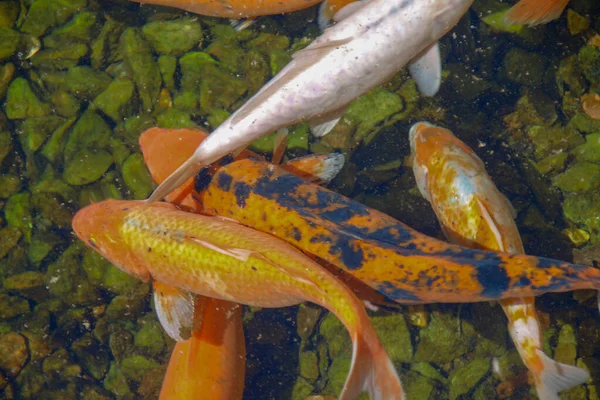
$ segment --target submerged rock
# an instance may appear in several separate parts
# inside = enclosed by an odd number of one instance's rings
[[[25,119],[31,117],[43,117],[50,114],[50,109],[49,105],[41,101],[32,90],[28,81],[19,77],[12,81],[8,89],[5,107],[6,114],[9,119]]]
[[[152,178],[144,162],[142,154],[136,153],[128,157],[124,163],[122,169],[124,182],[133,194],[132,198],[139,200],[147,198],[151,193],[154,187]]]
[[[0,369],[11,376],[16,376],[22,369],[28,360],[29,354],[25,338],[21,335],[15,332],[11,332],[0,336]]]
[[[477,385],[490,370],[491,364],[489,359],[476,359],[471,361],[462,367],[458,368],[452,372],[449,378],[450,389],[449,400],[454,400],[468,393]]]
[[[71,161],[66,166],[63,175],[64,180],[69,184],[78,186],[88,184],[99,180],[113,163],[113,158],[111,154],[103,150],[85,149],[74,154]]]
[[[181,19],[166,21],[156,21],[150,22],[142,27],[142,33],[157,53],[179,57],[196,47],[200,45],[203,37],[202,27],[197,18],[179,18]]]
[[[555,185],[565,192],[588,192],[600,188],[600,165],[587,162],[581,162],[575,164],[564,172],[553,178],[553,184]]]

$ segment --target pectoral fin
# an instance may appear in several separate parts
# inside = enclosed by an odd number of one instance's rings
[[[321,3],[318,16],[318,24],[322,31],[331,26],[332,22],[339,22],[363,6],[366,1],[342,0],[326,0]]]
[[[492,233],[498,245],[498,250],[502,251],[506,251],[504,244],[503,237],[501,233],[498,228],[498,225],[487,205],[479,196],[474,197],[480,209],[480,214],[481,216],[487,224],[488,228]]]
[[[334,153],[330,154],[313,154],[293,159],[282,165],[282,168],[310,182],[323,182],[327,183],[334,179],[343,167],[345,162],[345,158],[343,154],[339,153]]]
[[[345,111],[345,106],[344,108],[333,111],[316,118],[310,121],[310,129],[312,134],[316,137],[320,137],[324,136],[332,130],[339,121],[343,115]]]
[[[278,130],[274,139],[274,147],[273,154],[271,162],[277,165],[281,163],[287,147],[287,142],[289,130],[287,128],[283,128]]]
[[[436,42],[430,46],[413,59],[409,67],[410,74],[415,81],[420,92],[425,96],[432,96],[436,94],[441,84],[442,73],[440,52],[438,43]]]
[[[256,18],[245,18],[247,19],[231,20],[230,22],[231,26],[238,32],[243,30],[247,28],[256,22]]]
[[[195,295],[191,293],[170,285],[155,280],[153,281],[154,295],[153,293],[156,313],[161,324],[168,335],[176,341],[183,341],[189,338],[194,327],[194,299]]]

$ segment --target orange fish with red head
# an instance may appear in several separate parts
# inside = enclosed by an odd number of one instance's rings
[[[478,249],[507,252],[514,254],[523,254],[524,250],[518,230],[514,221],[515,213],[508,199],[500,193],[487,173],[483,163],[473,150],[461,141],[448,130],[425,122],[420,122],[413,125],[410,131],[410,139],[413,161],[413,168],[418,187],[424,197],[429,200],[447,238],[453,243]],[[509,319],[509,332],[524,363],[532,373],[540,399],[558,399],[558,392],[585,382],[590,377],[586,371],[577,367],[556,362],[547,356],[542,349],[542,337],[533,297],[518,297],[499,301]]]

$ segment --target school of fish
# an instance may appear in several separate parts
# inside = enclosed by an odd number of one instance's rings
[[[147,201],[106,200],[83,208],[73,219],[73,230],[82,241],[128,274],[153,283],[155,312],[167,333],[176,340],[159,399],[242,399],[245,370],[245,347],[240,304],[262,307],[285,307],[308,301],[325,307],[341,320],[353,341],[352,365],[338,399],[353,399],[365,391],[374,399],[404,399],[404,392],[398,375],[370,322],[364,306],[499,300],[508,318],[510,335],[534,380],[540,399],[558,399],[558,392],[585,382],[590,376],[580,368],[555,362],[543,352],[533,297],[544,293],[600,288],[600,271],[592,267],[525,255],[509,201],[496,188],[477,155],[449,131],[424,122],[413,125],[409,134],[415,178],[422,194],[430,203],[450,244],[424,235],[388,216],[316,184],[330,181],[344,165],[340,154],[311,155],[277,166],[244,149],[250,142],[269,133],[298,122],[310,121],[312,133],[321,137],[334,127],[350,101],[384,82],[407,64],[422,94],[432,97],[441,83],[441,62],[437,42],[469,8],[473,0],[328,0],[322,3],[319,20],[322,27],[335,23],[306,48],[294,54],[293,61],[209,135],[200,130],[175,130],[151,129],[140,136],[140,147],[158,188]],[[319,0],[288,1],[134,0],[138,2],[171,6],[206,15],[238,19],[295,11],[317,4]],[[536,25],[559,17],[569,0],[521,0],[504,15],[506,23]],[[164,198],[172,204],[155,202]]]

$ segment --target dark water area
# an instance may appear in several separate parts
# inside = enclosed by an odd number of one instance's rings
[[[0,399],[157,399],[175,341],[166,334],[156,316],[151,283],[144,283],[116,268],[77,239],[71,228],[72,218],[81,207],[109,198],[145,200],[155,187],[137,143],[141,133],[150,128],[201,128],[212,131],[290,61],[293,54],[319,36],[317,6],[289,14],[261,18],[240,32],[226,19],[201,16],[171,8],[124,1],[82,0],[0,0]],[[592,0],[572,0],[558,20],[532,28],[504,26],[499,16],[514,1],[477,0],[455,28],[440,40],[444,76],[439,93],[430,98],[420,95],[407,70],[351,103],[340,122],[322,139],[310,135],[308,123],[291,126],[285,160],[309,154],[343,153],[347,162],[328,188],[384,213],[431,237],[445,240],[433,210],[419,192],[411,166],[408,133],[414,123],[425,120],[448,129],[477,153],[491,178],[517,212],[516,222],[527,254],[595,266],[600,256],[600,3]],[[397,310],[369,311],[371,319],[402,380],[408,399],[536,399],[536,389],[509,335],[505,313],[498,303],[403,305]],[[247,357],[244,399],[304,399],[311,395],[337,396],[344,385],[353,349],[345,327],[330,312],[311,303],[282,309],[243,308]],[[562,393],[561,399],[597,399],[600,395],[600,319],[595,290],[540,295],[536,302],[544,352],[556,361],[585,368],[592,378],[587,382]],[[250,149],[269,158],[273,151],[274,133],[253,143]]]

